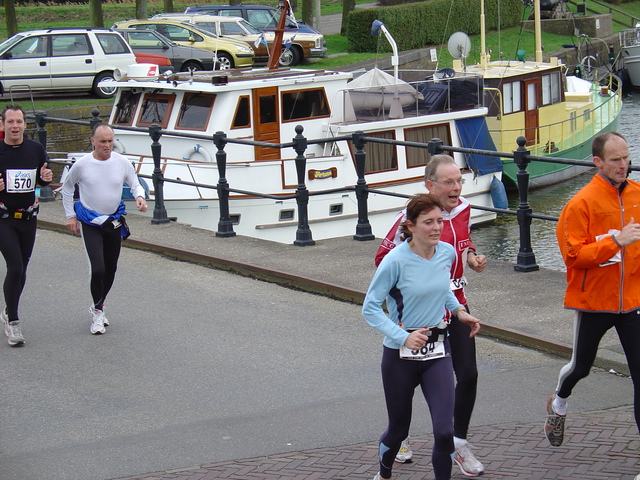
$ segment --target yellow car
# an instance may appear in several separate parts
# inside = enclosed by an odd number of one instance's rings
[[[253,66],[254,50],[245,42],[224,38],[220,38],[211,33],[197,27],[177,21],[156,19],[148,20],[132,20],[117,22],[111,27],[121,29],[127,28],[146,29],[155,30],[180,45],[195,47],[207,50],[216,53],[220,69],[248,67]]]
[[[254,62],[268,62],[267,43],[270,49],[275,37],[275,33],[271,31],[262,31],[240,17],[226,16],[218,16],[202,14],[167,13],[155,15],[151,20],[160,19],[178,21],[194,25],[215,35],[222,37],[246,42],[253,48],[255,55]],[[322,34],[297,31],[293,30],[287,30],[284,35],[284,46],[279,62],[281,66],[290,67],[295,66],[310,58],[324,57],[327,50],[326,43]]]

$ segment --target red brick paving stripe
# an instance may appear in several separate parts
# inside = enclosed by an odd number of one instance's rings
[[[472,442],[477,456],[486,466],[486,480],[556,480],[561,479],[578,480],[632,480],[640,471],[640,441],[631,405],[608,410],[571,415],[567,418],[565,444],[560,447],[549,447],[543,432],[544,414],[539,422],[472,427]],[[376,440],[369,443],[309,450],[219,463],[123,478],[118,480],[327,480],[371,480],[377,471],[377,449]],[[411,441],[414,452],[414,463],[397,465],[394,470],[394,480],[421,480],[434,478],[430,463],[431,437],[427,436],[412,437]],[[466,479],[454,465],[452,479]]]

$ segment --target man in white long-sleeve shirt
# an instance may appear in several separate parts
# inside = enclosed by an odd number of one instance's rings
[[[138,211],[145,212],[147,208],[144,189],[140,184],[130,161],[120,154],[112,152],[114,141],[114,132],[108,125],[100,124],[94,128],[91,139],[93,152],[84,156],[73,165],[62,187],[63,203],[67,220],[65,225],[74,233],[80,232],[89,261],[90,271],[90,290],[93,302],[89,309],[92,320],[90,330],[93,335],[104,334],[109,323],[104,314],[104,302],[114,282],[120,251],[122,238],[128,237],[128,230],[124,217],[126,213],[122,195],[123,182],[128,185],[135,198]],[[75,185],[79,186],[80,200],[74,203],[73,198]]]

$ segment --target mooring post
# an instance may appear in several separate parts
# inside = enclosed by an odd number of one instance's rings
[[[436,137],[431,139],[428,143],[428,152],[431,156],[443,153],[442,148],[441,148],[443,144],[442,140]]]
[[[296,135],[293,139],[293,147],[296,153],[295,163],[297,175],[298,184],[296,191],[296,199],[298,210],[298,227],[296,231],[296,238],[293,243],[295,246],[306,246],[315,245],[308,222],[308,213],[309,193],[305,185],[306,167],[306,161],[305,152],[307,148],[307,140],[302,134],[304,128],[300,125],[295,126]]]
[[[47,114],[39,110],[36,114],[35,120],[38,128],[37,129],[39,143],[43,146],[47,153],[47,141],[46,120]],[[39,202],[45,203],[54,201],[55,199],[51,186],[47,185],[40,188]],[[46,155],[47,161],[49,160],[48,153]],[[51,168],[50,163],[47,168]]]
[[[152,179],[154,187],[154,208],[153,217],[150,222],[153,224],[164,224],[170,222],[164,204],[164,200],[163,189],[164,179],[162,171],[160,167],[161,157],[161,144],[158,142],[162,134],[161,127],[155,123],[149,126],[149,134],[152,140],[151,148],[154,164],[154,170],[152,175]]]
[[[213,135],[213,142],[217,148],[216,155],[216,161],[219,175],[219,179],[216,187],[218,196],[220,214],[219,218],[217,231],[215,233],[215,237],[232,237],[236,235],[233,229],[233,225],[230,218],[229,197],[229,186],[226,177],[226,162],[227,156],[224,149],[227,143],[227,137],[224,132],[218,131]]]
[[[528,203],[529,174],[527,167],[530,161],[528,157],[529,152],[526,148],[526,139],[523,135],[517,138],[518,149],[514,152],[514,161],[519,168],[517,175],[517,183],[519,194],[519,204],[517,212],[517,216],[519,227],[520,246],[514,270],[521,272],[539,271],[531,245],[531,219],[532,210]]]
[[[358,210],[358,222],[356,228],[356,232],[352,239],[360,241],[366,241],[375,239],[368,217],[368,186],[365,180],[366,153],[364,150],[366,144],[365,135],[362,131],[357,131],[352,134],[352,139],[355,150],[355,157],[357,178],[357,182],[355,186],[355,190]]]

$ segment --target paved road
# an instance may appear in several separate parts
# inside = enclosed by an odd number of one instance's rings
[[[21,311],[27,345],[16,350],[0,344],[1,378],[6,407],[0,410],[0,468],[2,480],[96,480],[120,478],[170,479],[239,478],[371,478],[375,472],[374,443],[384,427],[385,415],[378,369],[381,338],[363,323],[358,306],[136,250],[124,249],[117,281],[106,308],[112,324],[104,336],[89,335],[87,268],[79,238],[40,229]],[[631,478],[637,471],[637,436],[630,414],[631,380],[598,369],[579,387],[571,407],[572,429],[566,448],[547,448],[541,432],[544,396],[553,389],[561,358],[483,338],[479,340],[481,382],[472,438],[495,478],[579,478]],[[419,453],[414,465],[402,467],[397,479],[430,478],[427,452],[430,428],[425,406],[418,398],[412,432]]]

